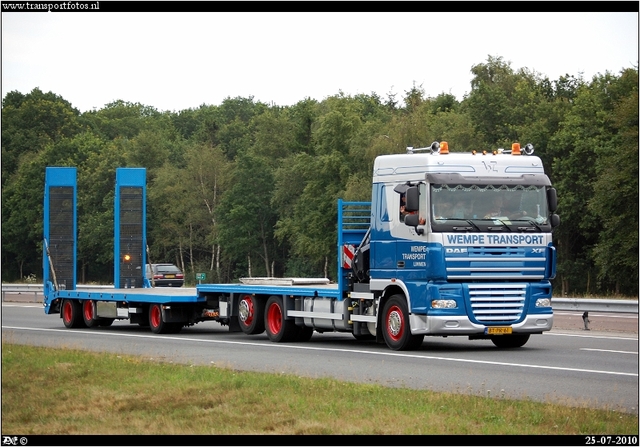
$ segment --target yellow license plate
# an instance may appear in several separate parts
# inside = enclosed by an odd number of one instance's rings
[[[486,328],[485,329],[485,334],[492,335],[497,335],[512,334],[512,327],[488,327]]]
[[[170,279],[176,278],[175,277],[175,275],[165,275],[165,278]]]

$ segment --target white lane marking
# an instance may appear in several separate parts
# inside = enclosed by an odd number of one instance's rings
[[[282,344],[269,342],[269,343],[242,342],[191,338],[166,336],[112,333],[100,331],[99,334],[94,331],[74,330],[73,334],[83,334],[105,336],[128,337],[150,339],[158,341],[168,340],[189,341],[204,343],[236,345],[252,346],[264,348],[287,349],[317,351],[339,352],[392,357],[399,357],[430,360],[438,360],[454,362],[516,367],[524,368],[579,372],[600,374],[624,376],[638,377],[638,373],[629,373],[613,371],[596,370],[538,365],[476,360],[402,353],[393,351],[387,352],[380,352],[351,349],[327,348]],[[46,329],[4,326],[3,329],[23,330],[28,331],[55,332],[68,331],[68,329]]]
[[[579,337],[584,338],[612,339],[621,340],[629,340],[638,342],[638,338],[626,337],[622,337],[614,335],[606,335],[608,336],[600,335],[592,335],[574,334],[568,333],[548,332],[544,332],[543,335],[548,336],[550,335],[555,336]]]
[[[614,353],[631,354],[638,355],[638,352],[628,351],[608,350],[601,349],[587,348],[580,348],[580,350],[591,351],[605,352]]]

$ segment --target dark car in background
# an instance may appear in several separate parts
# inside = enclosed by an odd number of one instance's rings
[[[182,287],[184,284],[184,274],[176,265],[167,263],[161,263],[157,264],[146,264],[146,277],[152,284],[152,286],[159,287]]]

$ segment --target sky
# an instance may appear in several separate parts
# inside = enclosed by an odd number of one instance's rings
[[[594,75],[619,72],[638,65],[638,12],[448,12],[194,12],[2,13],[2,97],[12,90],[27,94],[35,88],[59,95],[81,111],[98,110],[117,100],[150,106],[161,111],[177,111],[208,105],[219,105],[227,98],[248,98],[271,105],[288,106],[310,97],[319,101],[334,95],[378,94],[384,101],[392,94],[400,102],[413,87],[421,88],[429,98],[446,92],[461,100],[470,92],[473,66],[487,61],[489,57],[501,57],[515,70],[526,68],[554,81],[567,74],[590,81]]]

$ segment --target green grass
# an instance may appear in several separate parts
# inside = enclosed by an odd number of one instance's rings
[[[638,434],[638,416],[610,411],[493,397],[475,396],[344,382],[331,379],[308,379],[293,375],[244,372],[212,366],[196,366],[153,361],[131,356],[37,347],[2,343],[2,432],[27,435],[46,434],[225,434],[329,435],[334,434],[518,434],[559,435]]]

